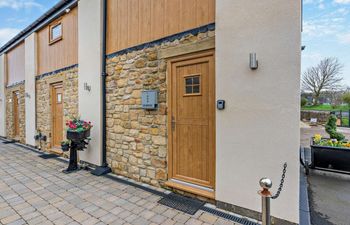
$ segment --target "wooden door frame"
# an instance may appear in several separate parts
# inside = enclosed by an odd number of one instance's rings
[[[54,132],[55,134],[54,127],[54,122],[53,117],[54,107],[55,107],[53,103],[53,93],[55,88],[60,88],[60,86],[63,90],[63,81],[59,81],[57,82],[49,83],[50,87],[50,122],[51,130],[50,145],[50,149],[53,150],[54,148]],[[62,99],[62,105],[63,103],[63,97]]]
[[[167,139],[168,151],[168,161],[167,165],[168,173],[168,181],[164,183],[168,186],[185,191],[189,192],[209,198],[215,199],[216,175],[216,113],[215,104],[211,111],[211,117],[214,123],[212,132],[215,134],[213,140],[212,146],[209,146],[209,148],[214,148],[213,165],[212,164],[213,172],[213,177],[214,181],[213,186],[213,192],[211,192],[193,187],[184,187],[184,185],[171,181],[173,174],[173,152],[174,154],[173,145],[172,123],[173,105],[174,103],[172,99],[173,88],[172,73],[172,64],[183,61],[196,59],[198,58],[212,56],[214,60],[213,59],[213,63],[210,73],[214,73],[214,79],[213,89],[214,95],[209,94],[209,98],[213,98],[213,102],[215,103],[215,84],[216,80],[215,69],[215,49],[204,50],[206,51],[195,52],[170,58],[168,58],[167,63],[167,101],[168,105],[167,116],[168,141]],[[193,186],[198,186],[197,184]],[[210,124],[210,118],[209,121]]]

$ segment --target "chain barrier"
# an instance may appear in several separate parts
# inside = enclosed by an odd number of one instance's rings
[[[275,199],[279,197],[282,191],[285,179],[287,168],[287,164],[286,161],[283,165],[283,169],[282,174],[280,181],[280,183],[277,191],[275,195],[272,195],[269,189],[272,187],[272,181],[268,178],[261,178],[259,182],[259,183],[262,188],[258,193],[261,197],[262,201],[262,210],[261,215],[262,221],[262,225],[271,225],[271,218],[270,205],[270,201],[271,199]]]
[[[276,193],[276,194],[271,197],[273,199],[277,199],[279,196],[283,188],[284,183],[285,179],[285,177],[287,169],[287,163],[285,162],[283,166],[283,170],[281,178],[279,187]]]

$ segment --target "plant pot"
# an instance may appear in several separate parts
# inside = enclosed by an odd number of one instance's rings
[[[89,137],[90,135],[90,130],[91,129],[80,132],[71,131],[67,131],[67,139],[77,142],[79,142]]]
[[[65,151],[69,151],[69,144],[61,144],[61,147],[62,151],[67,152]]]
[[[315,145],[312,138],[311,143],[311,157],[312,161],[311,168],[317,168],[315,167],[322,168],[340,170],[345,171],[349,171],[350,173],[350,148],[332,147]]]

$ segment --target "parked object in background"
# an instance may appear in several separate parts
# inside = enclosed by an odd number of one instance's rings
[[[310,121],[310,125],[312,126],[316,126],[317,124],[317,118],[311,118]]]

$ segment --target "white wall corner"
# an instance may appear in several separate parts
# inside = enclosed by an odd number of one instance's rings
[[[4,54],[0,55],[0,136],[6,137],[6,104],[5,87],[6,65],[5,60],[6,56],[7,55]]]
[[[287,161],[288,165],[285,184],[281,196],[271,203],[272,216],[299,224],[299,134],[299,100],[301,39],[301,8],[300,1],[283,0],[279,1],[271,0],[258,1],[254,0],[217,0],[216,7],[216,98],[226,100],[226,109],[216,113],[216,196],[217,200],[259,212],[261,211],[260,196],[256,193],[259,188],[259,179],[266,176],[272,179],[274,184],[272,191],[276,191],[280,179],[283,163]],[[259,64],[258,70],[250,70],[249,65],[249,53],[256,53]]]
[[[28,36],[25,40],[25,124],[25,130],[26,144],[34,146],[35,144],[34,136],[36,132],[36,84],[35,86],[36,81],[35,78],[37,74],[37,60],[36,62],[37,56],[37,35],[35,32]]]
[[[92,139],[87,150],[79,153],[80,159],[87,162],[100,166],[102,162],[102,114],[101,105],[102,101],[101,76],[102,37],[103,5],[103,0],[85,0],[83,1],[79,1],[78,6],[78,62],[79,66],[78,69],[79,103],[79,113],[82,119],[89,120],[93,123],[94,127],[92,128],[91,135]],[[91,85],[91,91],[84,90],[84,84]]]

